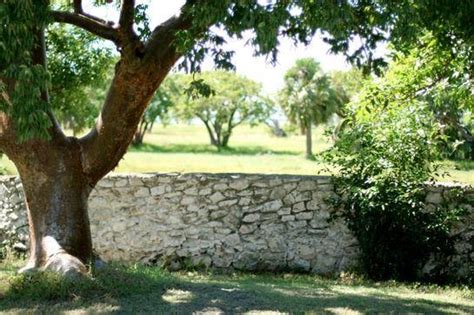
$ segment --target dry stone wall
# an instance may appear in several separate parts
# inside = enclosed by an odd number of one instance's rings
[[[220,174],[138,174],[134,175],[112,175],[100,181],[90,198],[90,218],[95,250],[106,260],[115,260],[128,262],[163,263],[174,269],[195,266],[199,266],[248,270],[295,270],[326,274],[346,270],[357,262],[358,245],[342,219],[328,220],[335,211],[328,200],[336,197],[330,177],[312,176]],[[19,241],[25,242],[27,237],[26,220],[20,182],[16,177],[0,177],[0,240]],[[453,272],[464,276],[473,272],[474,250],[474,211],[468,204],[469,212],[464,221],[458,224],[452,233],[457,237],[456,253],[448,263]],[[444,201],[446,194],[451,188],[443,184],[430,189],[426,200],[434,206]],[[428,272],[437,266],[437,261],[431,261],[425,268]]]

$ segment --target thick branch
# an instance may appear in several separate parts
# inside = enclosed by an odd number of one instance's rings
[[[74,12],[79,13],[83,13],[82,4],[82,0],[74,0],[73,3]]]
[[[73,5],[74,13],[78,14],[103,24],[110,25],[114,24],[112,23],[114,22],[108,22],[95,16],[85,13],[82,6],[82,0],[74,0]]]
[[[134,12],[135,8],[135,1],[133,0],[122,0],[120,16],[119,21],[119,28],[125,32],[133,35]]]
[[[59,11],[52,11],[52,16],[56,22],[65,23],[69,24],[74,25],[88,31],[102,38],[110,40],[119,45],[120,41],[118,30],[109,25],[92,18],[87,15],[82,14]]]
[[[177,17],[172,17],[154,29],[146,45],[146,53],[148,58],[160,58],[160,53],[164,51],[176,50],[175,43],[177,32],[181,31],[188,30],[192,27],[192,17],[189,12],[191,8],[198,0],[187,0],[183,6],[180,15]],[[203,27],[202,31],[194,34],[196,39],[203,35],[207,28]],[[203,3],[206,0],[202,0]]]
[[[177,51],[175,44],[177,31],[191,28],[192,24],[188,10],[194,0],[189,0],[184,6],[181,15],[170,19],[155,29],[144,49],[143,54],[130,54],[131,50],[127,48],[129,43],[120,43],[124,49],[121,59],[116,68],[116,72],[100,115],[95,126],[88,135],[81,139],[83,169],[91,186],[115,167],[126,152],[133,138],[141,118],[153,95],[174,64],[181,57],[182,52]],[[114,37],[118,30],[112,29]],[[118,33],[122,40],[123,35]],[[106,28],[108,33],[111,28]]]

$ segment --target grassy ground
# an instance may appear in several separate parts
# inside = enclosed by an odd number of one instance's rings
[[[303,135],[292,135],[286,138],[277,138],[270,135],[267,128],[262,126],[254,128],[243,126],[236,128],[235,132],[230,141],[231,149],[219,152],[209,144],[208,136],[205,129],[200,125],[172,125],[167,127],[157,126],[152,133],[145,136],[145,145],[140,148],[131,148],[119,165],[115,172],[232,172],[255,173],[306,174],[312,175],[320,173],[327,174],[326,167],[318,162],[306,160],[304,156],[305,140]],[[458,163],[450,161],[445,161],[443,167],[451,176],[439,179],[443,181],[457,181],[474,184],[474,162],[468,162]],[[314,133],[313,145],[315,154],[328,148],[330,144],[326,138],[322,136],[324,128],[317,128]],[[13,164],[4,158],[0,165],[6,166],[8,173],[16,173]]]
[[[171,273],[155,267],[131,266],[109,266],[98,272],[93,279],[77,280],[70,282],[63,281],[54,275],[39,275],[19,276],[14,274],[21,262],[0,263],[0,313],[42,313],[46,314],[63,313],[72,314],[95,313],[181,313],[204,312],[223,313],[300,312],[322,314],[404,313],[451,314],[474,314],[474,291],[470,288],[429,286],[389,282],[377,283],[355,280],[349,278],[333,280],[307,275],[281,274],[254,274],[237,273],[222,275],[191,272]]]

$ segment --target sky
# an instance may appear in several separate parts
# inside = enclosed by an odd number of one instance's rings
[[[352,67],[346,62],[344,56],[331,54],[329,52],[329,46],[316,36],[309,46],[300,45],[296,46],[288,39],[283,39],[280,44],[277,64],[273,65],[263,56],[257,57],[253,56],[253,49],[249,46],[244,45],[246,40],[228,39],[228,47],[235,52],[233,61],[236,67],[237,72],[261,83],[265,92],[269,94],[275,94],[283,85],[283,78],[286,71],[293,66],[297,59],[307,57],[311,57],[319,61],[323,70],[327,72],[334,70],[347,70]],[[186,0],[149,0],[147,1],[136,1],[139,3],[145,3],[149,5],[149,16],[151,29],[174,15],[179,14],[180,9]],[[111,4],[101,8],[92,7],[91,1],[85,1],[85,11],[109,20],[118,21],[118,12],[114,5]],[[203,70],[212,70],[212,64],[208,62],[203,65]]]

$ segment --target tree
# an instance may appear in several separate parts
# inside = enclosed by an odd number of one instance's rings
[[[229,71],[215,71],[211,72],[205,72],[194,78],[197,82],[205,82],[209,89],[208,96],[202,96],[197,93],[182,98],[178,107],[178,114],[185,119],[199,118],[205,126],[208,132],[210,139],[210,143],[219,149],[228,147],[229,142],[233,129],[244,122],[255,124],[263,121],[268,118],[272,109],[270,100],[260,95],[261,86],[253,81]],[[185,80],[187,85],[194,79],[188,76]]]
[[[144,136],[147,131],[151,131],[156,120],[159,118],[161,122],[165,122],[170,108],[175,105],[175,101],[181,92],[174,81],[172,76],[169,76],[163,83],[156,92],[142,117],[139,125],[136,131],[133,141],[133,145],[138,146],[142,145]]]
[[[331,86],[329,77],[321,72],[319,63],[310,58],[306,58],[297,60],[295,65],[287,71],[284,78],[285,82],[284,87],[280,93],[280,104],[291,122],[299,125],[306,135],[306,158],[313,158],[312,147],[312,133],[311,129],[313,124],[318,124],[326,122],[337,110],[340,104],[338,97],[335,90]]]
[[[279,38],[285,36],[307,44],[316,31],[321,31],[334,52],[344,52],[350,61],[367,69],[376,69],[384,62],[371,53],[378,42],[388,40],[401,47],[405,41],[416,39],[420,29],[430,29],[443,45],[454,49],[472,42],[474,35],[471,24],[474,3],[470,1],[405,1],[397,2],[382,0],[374,2],[362,1],[326,1],[316,4],[311,0],[265,2],[254,0],[233,1],[225,0],[186,0],[178,16],[174,16],[151,30],[146,18],[146,5],[138,5],[132,0],[121,0],[118,21],[107,21],[84,11],[81,0],[64,1],[1,0],[0,8],[0,148],[15,164],[22,180],[27,202],[30,233],[30,256],[25,270],[40,268],[68,272],[85,271],[84,264],[93,258],[86,199],[98,181],[115,167],[125,153],[132,140],[142,116],[153,95],[176,62],[182,58],[181,67],[191,72],[199,71],[199,66],[206,55],[210,55],[218,67],[231,68],[232,52],[223,48],[225,40],[221,33],[240,38],[247,29],[253,31],[249,42],[259,55],[270,55],[274,62],[277,57]],[[86,136],[79,138],[65,136],[51,108],[48,89],[50,80],[45,47],[45,31],[52,23],[70,24],[114,44],[120,53],[113,78],[95,124]],[[361,45],[349,51],[349,43],[354,36],[359,36]],[[99,6],[113,0],[95,0],[95,4]]]

